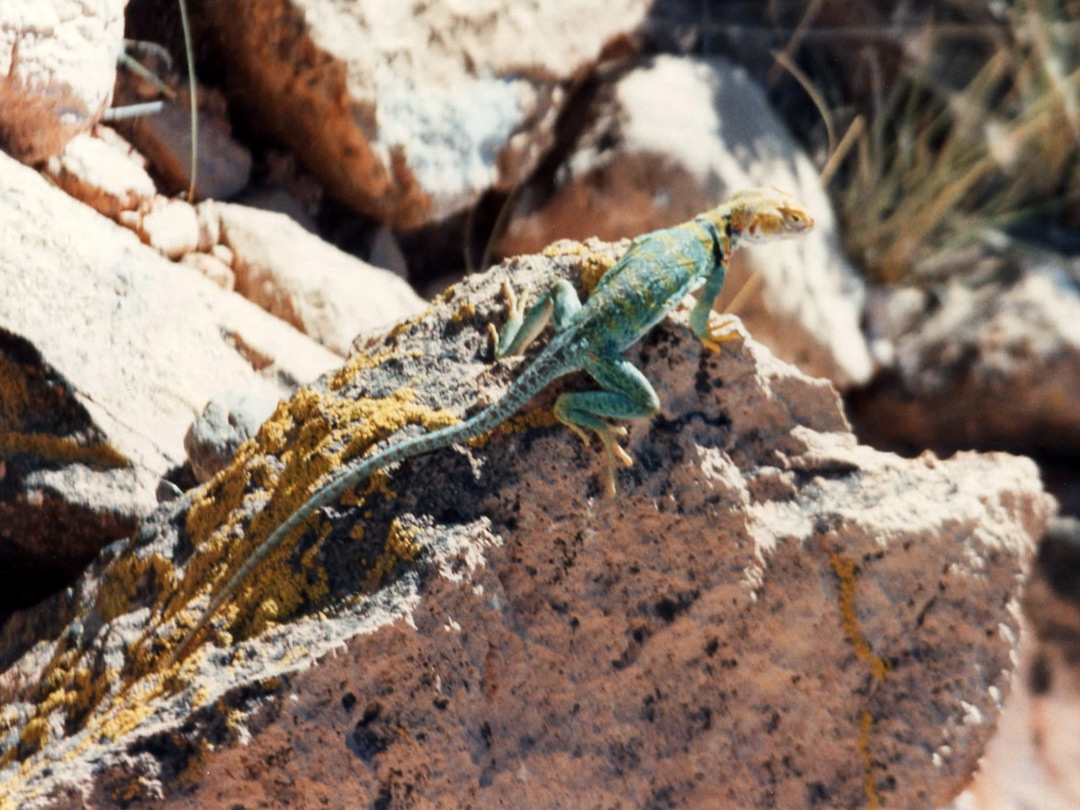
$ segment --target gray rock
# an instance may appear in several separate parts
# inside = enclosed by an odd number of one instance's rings
[[[869,391],[859,394],[855,413],[862,429],[880,439],[940,448],[1003,447],[1064,453],[1080,452],[1080,293],[1080,286],[1066,259],[1021,249],[987,263],[998,269],[981,279],[955,277],[930,291],[878,290],[868,316],[869,329],[892,346],[893,363]]]
[[[242,443],[254,436],[260,426],[273,412],[276,401],[254,396],[249,391],[225,391],[211,399],[193,422],[184,438],[184,447],[196,478],[201,483],[207,481],[227,466]]]

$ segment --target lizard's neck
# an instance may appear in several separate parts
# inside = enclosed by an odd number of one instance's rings
[[[709,230],[713,238],[713,258],[716,266],[726,265],[743,236],[743,218],[740,213],[729,208],[720,207],[695,218]]]

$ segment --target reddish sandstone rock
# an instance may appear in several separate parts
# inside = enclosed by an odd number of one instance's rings
[[[577,376],[560,381],[487,440],[404,462],[332,509],[265,562],[175,667],[169,656],[207,597],[324,475],[388,430],[436,427],[501,393],[519,362],[492,364],[485,322],[504,318],[498,286],[506,276],[535,285],[611,260],[586,246],[565,244],[562,257],[519,259],[452,289],[423,318],[373,340],[345,368],[283,404],[232,465],[206,486],[155,513],[131,542],[114,545],[70,592],[9,622],[0,636],[0,793],[11,807],[191,807],[595,808],[936,807],[964,788],[993,728],[1013,670],[1021,577],[1051,508],[1032,462],[1001,454],[907,460],[857,445],[831,384],[807,377],[749,339],[728,343],[722,358],[701,349],[678,312],[627,354],[656,385],[663,407],[654,419],[633,423],[626,446],[636,466],[620,474],[618,498],[603,497],[603,457],[550,420],[556,391],[590,384]]]

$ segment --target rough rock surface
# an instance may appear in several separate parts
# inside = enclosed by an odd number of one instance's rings
[[[49,159],[45,168],[52,179],[71,196],[89,205],[103,215],[116,220],[122,211],[135,211],[149,206],[156,194],[155,184],[146,170],[146,163],[123,138],[109,128],[100,125],[94,128],[94,135],[83,133],[76,136],[67,144],[62,153]]]
[[[1080,806],[1080,774],[1076,771],[1080,756],[1080,589],[1080,522],[1074,518],[1055,519],[1039,547],[1038,562],[1024,597],[1025,632],[1022,642],[1016,685],[1003,710],[1001,722],[972,788],[957,799],[954,810],[1073,810]]]
[[[185,201],[161,198],[161,202],[141,219],[139,233],[142,240],[168,258],[176,261],[186,254],[196,251],[200,241],[200,224],[196,208]]]
[[[274,400],[334,365],[334,355],[239,297],[225,293],[187,267],[168,263],[127,231],[65,195],[33,171],[0,154],[0,409],[0,610],[41,597],[72,576],[106,543],[131,533],[138,519],[155,505],[158,480],[184,461],[182,439],[193,417],[211,396],[228,387],[257,391]],[[27,572],[34,570],[51,583],[45,591]]]
[[[889,372],[852,400],[862,434],[911,446],[944,448],[1003,447],[1073,454],[1080,452],[1080,291],[1080,261],[1025,251],[983,261],[989,266],[982,279],[953,279],[928,292],[911,288],[877,291],[868,310],[870,330],[894,346]]]
[[[720,307],[725,310],[739,294],[736,311],[754,334],[783,358],[814,374],[832,379],[841,389],[868,381],[873,367],[860,324],[865,285],[840,251],[835,217],[814,165],[771,108],[763,91],[745,71],[724,60],[661,56],[645,60],[601,88],[586,114],[591,120],[556,175],[556,190],[541,201],[531,200],[528,189],[498,249],[501,255],[535,252],[559,237],[619,239],[678,224],[719,203],[733,192],[750,186],[776,186],[795,194],[812,213],[817,223],[814,232],[795,241],[758,246],[735,256]],[[740,295],[752,269],[759,273]]]
[[[200,414],[193,422],[184,438],[184,446],[196,480],[203,484],[226,467],[242,444],[256,434],[259,427],[272,415],[276,402],[253,396],[248,391],[224,391],[209,401]]]
[[[230,808],[243,806],[432,808],[785,807],[935,807],[964,787],[993,727],[1010,676],[1018,623],[1018,589],[1032,542],[1051,510],[1031,461],[1000,454],[907,460],[855,444],[831,384],[805,376],[751,340],[734,341],[721,358],[702,349],[685,327],[685,309],[627,353],[656,385],[663,410],[631,427],[626,446],[637,464],[620,474],[618,498],[604,497],[601,456],[554,423],[549,410],[558,389],[588,387],[586,379],[563,379],[488,438],[398,465],[322,515],[259,570],[176,665],[169,658],[207,597],[325,474],[387,435],[450,424],[475,403],[497,398],[519,361],[491,365],[486,323],[504,317],[498,287],[508,274],[537,288],[556,273],[593,278],[612,260],[610,248],[564,243],[560,257],[518,259],[452,289],[421,319],[395,328],[322,382],[283,404],[227,469],[206,486],[156,512],[132,541],[113,545],[78,584],[39,609],[14,616],[0,635],[0,808]]]
[[[339,354],[345,355],[356,335],[417,314],[427,305],[403,279],[390,271],[370,265],[321,240],[286,215],[232,204],[215,205],[220,217],[222,241],[232,252],[236,291],[242,295]]]
[[[650,0],[594,0],[572,3],[494,0],[467,3],[385,2],[342,3],[329,0],[224,0],[205,5],[204,18],[230,63],[226,72],[232,101],[249,121],[292,148],[333,194],[350,205],[396,227],[415,227],[460,212],[490,188],[508,189],[531,173],[552,142],[554,121],[566,97],[561,87],[599,60],[606,45],[636,28],[651,4]]]
[[[80,0],[5,0],[0,6],[0,147],[26,163],[38,162],[59,153],[73,136],[89,129],[102,115],[111,101],[117,59],[122,46],[125,0],[101,0],[91,3]]]

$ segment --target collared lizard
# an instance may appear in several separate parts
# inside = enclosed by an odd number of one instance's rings
[[[659,400],[649,381],[620,353],[643,337],[690,292],[703,289],[689,316],[692,332],[708,347],[718,352],[720,342],[734,335],[728,323],[711,311],[724,283],[727,262],[738,244],[798,236],[813,227],[813,219],[791,195],[775,189],[754,189],[734,194],[728,201],[680,225],[635,238],[623,257],[606,272],[583,304],[567,280],[556,281],[526,313],[525,296],[518,300],[508,283],[502,287],[509,303],[509,317],[501,337],[496,334],[495,358],[522,353],[551,321],[556,331],[547,345],[514,381],[502,397],[463,422],[395,443],[346,467],[318,489],[259,545],[210,603],[173,653],[174,661],[218,609],[262,561],[317,510],[338,500],[346,491],[391,464],[469,440],[496,428],[556,378],[584,369],[599,385],[601,390],[562,393],[554,405],[555,416],[588,443],[587,430],[597,433],[608,455],[608,491],[614,494],[616,460],[632,466],[632,459],[615,439],[626,431],[607,420],[646,418],[659,409]]]

